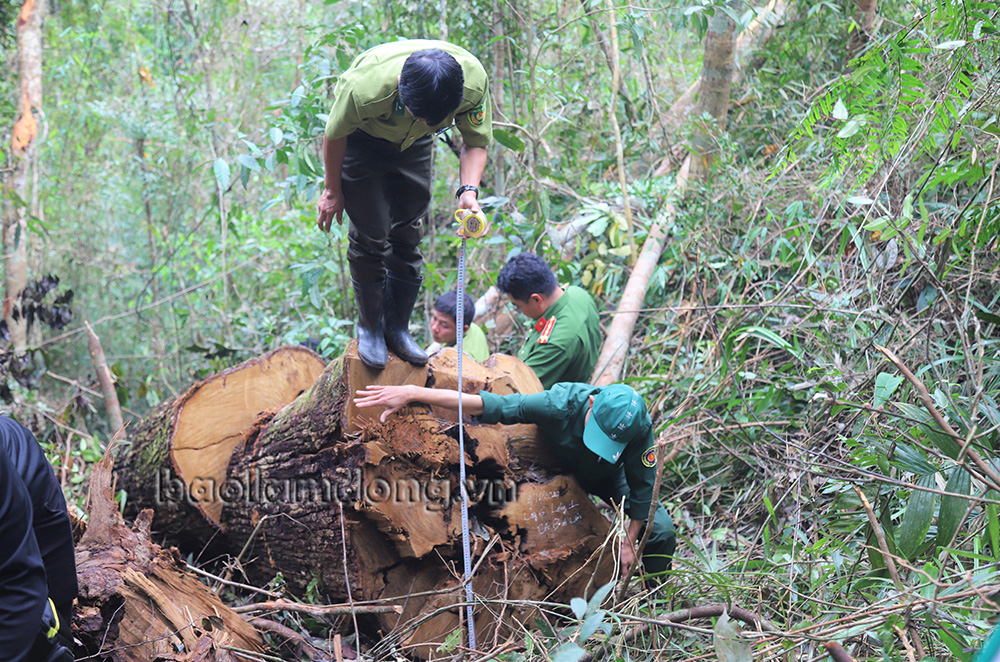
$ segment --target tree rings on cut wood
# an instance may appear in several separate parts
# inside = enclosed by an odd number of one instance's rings
[[[282,408],[312,386],[325,367],[324,359],[304,347],[285,346],[205,379],[174,400],[163,404],[132,431],[130,445],[120,453],[116,467],[121,487],[127,491],[127,513],[133,514],[146,507],[155,508],[154,529],[175,543],[188,547],[203,545],[218,535],[223,505],[227,499],[242,498],[242,485],[227,483],[226,476],[233,450],[262,413]]]

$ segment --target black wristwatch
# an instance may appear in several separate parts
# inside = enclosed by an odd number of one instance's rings
[[[456,192],[455,197],[457,198],[461,196],[465,192],[470,190],[475,192],[478,199],[478,194],[479,190],[477,187],[470,184],[466,184],[459,187]]]

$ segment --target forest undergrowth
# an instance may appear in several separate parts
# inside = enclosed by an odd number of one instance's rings
[[[681,192],[674,182],[692,126],[669,127],[664,112],[693,77],[705,21],[722,3],[618,8],[626,79],[613,109],[622,119],[635,247],[631,246],[605,108],[611,77],[594,45],[604,29],[595,7],[577,16],[567,6],[517,9],[477,3],[452,27],[504,75],[505,106],[483,200],[495,229],[471,251],[470,290],[483,293],[512,251],[539,250],[562,281],[589,288],[608,321],[628,278],[631,254],[660,222],[668,239],[650,283],[622,379],[644,393],[656,424],[664,470],[660,496],[679,528],[678,554],[669,573],[596,590],[569,605],[540,605],[544,617],[508,640],[485,642],[483,661],[681,660],[821,660],[835,643],[860,661],[970,660],[1000,612],[1000,210],[995,195],[1000,152],[1000,22],[995,4],[970,1],[882,8],[881,25],[857,51],[849,52],[855,3],[793,3],[775,36],[749,60],[724,129],[717,132],[712,177]],[[391,26],[398,35],[435,35],[438,20],[393,2],[307,9],[313,28],[281,23],[284,4],[187,8],[89,9],[69,3],[51,10],[46,83],[53,99],[42,195],[47,213],[32,218],[33,270],[59,273],[61,287],[39,295],[75,299],[73,328],[36,334],[29,387],[12,383],[12,412],[31,424],[47,449],[76,514],[83,514],[88,468],[102,456],[110,436],[77,321],[89,318],[103,338],[130,423],[201,378],[281,344],[314,340],[328,357],[339,353],[352,336],[353,306],[346,283],[344,228],[320,237],[314,227],[314,200],[322,175],[317,145],[335,76],[356,52],[385,38],[371,25]],[[401,659],[400,632],[357,635],[352,619],[295,611],[263,612],[300,638],[271,637],[275,660],[329,654],[337,632],[367,659]],[[439,172],[424,245],[428,280],[423,305],[454,284],[457,248],[449,223],[456,164],[448,146],[436,154]],[[256,603],[259,593],[208,580],[231,605]],[[279,578],[266,590],[309,605],[325,602],[318,586],[293,597]],[[187,558],[212,573],[238,576],[238,563]],[[460,631],[441,643],[440,660],[463,655]],[[493,349],[514,353],[521,335],[516,325]]]

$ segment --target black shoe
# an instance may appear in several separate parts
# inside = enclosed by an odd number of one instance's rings
[[[383,321],[385,344],[401,359],[415,365],[421,366],[427,364],[428,356],[410,335],[408,328],[410,318],[422,281],[422,277],[410,278],[390,273],[387,276],[385,291],[385,301],[383,309]]]
[[[385,368],[388,358],[386,343],[384,338],[382,320],[384,292],[384,282],[360,283],[352,279],[358,310],[358,321],[356,327],[356,332],[358,340],[358,353],[364,364],[372,369],[381,370]]]

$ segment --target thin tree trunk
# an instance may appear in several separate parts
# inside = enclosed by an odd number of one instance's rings
[[[705,179],[712,164],[717,147],[718,136],[724,131],[729,107],[734,71],[734,58],[736,39],[736,23],[729,12],[722,11],[721,7],[716,9],[708,25],[704,49],[703,67],[700,79],[699,98],[694,110],[697,121],[691,143],[692,159],[690,176],[695,179]],[[730,0],[729,8],[735,12],[739,6],[735,0]],[[711,116],[715,124],[709,123],[706,116]]]
[[[612,34],[610,41],[600,26],[597,13],[589,13],[589,23],[597,42],[605,57],[609,68],[613,73],[619,66],[619,49],[617,43],[617,36]],[[628,95],[627,90],[620,75],[613,88],[622,99],[627,117],[631,125],[638,120],[634,105]],[[615,18],[612,14],[610,26],[612,31],[616,31]],[[587,3],[583,2],[584,10],[587,13]],[[615,11],[612,6],[611,11]]]
[[[140,137],[135,141],[136,155],[141,175],[143,204],[145,216],[149,254],[149,288],[152,301],[159,301],[160,297],[158,285],[157,271],[159,267],[156,224],[154,218],[152,204],[152,194],[150,183],[152,176],[146,157],[145,144],[145,137]],[[167,367],[164,361],[165,346],[160,333],[160,325],[158,319],[155,315],[150,321],[150,339],[161,375],[167,372]],[[148,97],[144,96],[147,113],[148,111]]]
[[[745,73],[747,63],[758,46],[764,43],[772,36],[775,26],[783,20],[787,11],[787,2],[783,0],[771,0],[750,23],[740,36],[737,42],[735,61],[737,66],[734,76],[734,82],[740,81]],[[662,121],[665,129],[676,131],[680,129],[693,109],[700,87],[700,79],[692,84],[670,107]],[[661,166],[655,174],[660,176],[667,171]]]
[[[447,18],[448,18],[449,8],[448,3],[444,0],[440,0],[438,22],[438,39],[445,41],[447,41],[449,32]]]
[[[45,0],[25,0],[17,20],[17,39],[19,74],[19,95],[18,118],[13,128],[12,151],[14,160],[12,172],[4,187],[8,189],[3,208],[3,233],[5,284],[4,315],[10,335],[11,342],[16,354],[23,354],[27,348],[27,321],[23,313],[23,293],[28,280],[27,257],[27,221],[29,214],[37,216],[37,210],[29,206],[34,200],[37,207],[37,196],[29,188],[29,182],[36,180],[38,122],[36,116],[42,114],[42,20],[46,9]]]
[[[298,12],[300,17],[296,24],[296,49],[295,53],[296,69],[293,89],[297,88],[302,82],[302,71],[304,59],[305,41],[305,29],[304,25],[307,14],[307,8],[305,0],[299,0]]]
[[[609,31],[611,39],[610,51],[611,55],[612,85],[612,90],[609,108],[609,115],[615,137],[619,184],[621,188],[629,245],[631,252],[631,262],[635,263],[637,256],[637,250],[634,238],[633,227],[634,223],[627,186],[627,174],[625,170],[622,135],[617,118],[617,100],[619,88],[621,84],[620,55],[619,51],[616,21],[616,9],[610,0],[605,1],[609,14]]]
[[[491,96],[494,106],[494,118],[505,118],[503,82],[505,78],[506,47],[506,40],[502,38],[497,38],[493,46],[492,71],[492,89]],[[505,149],[495,149],[492,156],[493,163],[492,167],[495,193],[499,196],[504,196],[506,192]],[[502,37],[504,33],[503,15],[502,6],[498,0],[494,0],[493,9],[493,31],[494,37]]]
[[[862,52],[873,34],[877,17],[878,5],[878,0],[857,0],[854,22],[848,42],[848,48],[847,59],[851,60]]]

